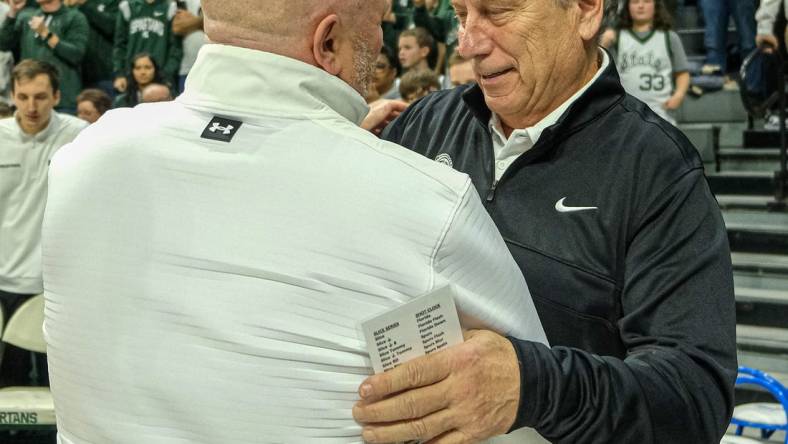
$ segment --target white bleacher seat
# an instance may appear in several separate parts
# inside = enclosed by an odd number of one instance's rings
[[[0,428],[23,428],[55,425],[55,416],[53,399],[49,387],[9,387],[0,390]]]
[[[786,412],[780,403],[749,403],[740,405],[735,407],[733,415],[735,418],[753,423],[757,423],[780,426],[787,423]]]
[[[38,295],[30,299],[23,304],[13,313],[3,334],[2,338],[3,342],[9,343],[20,348],[40,353],[46,353],[46,345],[43,334],[44,306],[44,299],[43,295]]]
[[[7,387],[0,390],[0,429],[20,429],[50,427],[55,425],[55,415],[53,399],[49,387]],[[2,336],[2,341],[30,351],[41,353],[46,353],[46,345],[43,334],[44,304],[43,294],[32,298],[19,307],[11,317]]]
[[[720,444],[763,444],[767,442],[767,441],[757,439],[749,437],[741,436],[729,435],[725,435],[720,442]]]

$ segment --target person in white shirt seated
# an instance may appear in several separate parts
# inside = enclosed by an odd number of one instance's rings
[[[357,328],[359,322],[451,283],[465,329],[484,327],[506,334],[547,342],[524,279],[466,175],[378,138],[357,126],[369,111],[361,94],[368,87],[381,43],[380,25],[386,0],[233,0],[202,0],[205,30],[212,44],[203,46],[182,93],[175,101],[111,110],[52,161],[50,198],[44,228],[45,329],[60,443],[360,443],[362,428],[351,416],[359,385],[372,370],[365,343]]]

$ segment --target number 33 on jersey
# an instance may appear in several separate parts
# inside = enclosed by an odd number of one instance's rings
[[[663,108],[663,104],[670,99],[673,89],[673,70],[668,32],[660,30],[653,30],[641,38],[629,30],[622,30],[619,34],[617,41],[617,58],[616,62],[620,75],[622,84],[627,92],[649,105],[651,109],[670,121],[671,120]]]

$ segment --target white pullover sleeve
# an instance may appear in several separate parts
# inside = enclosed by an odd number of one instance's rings
[[[452,285],[457,295],[457,303],[463,329],[486,328],[521,339],[548,344],[524,278],[494,223],[484,208],[476,191],[472,186],[469,179],[464,194],[447,226],[444,238],[437,248],[433,265],[436,276],[435,283],[436,288],[448,283]]]

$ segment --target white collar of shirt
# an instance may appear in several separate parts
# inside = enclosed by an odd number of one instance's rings
[[[362,96],[344,81],[316,67],[294,59],[262,51],[217,44],[207,44],[201,48],[196,62],[187,79],[185,91],[177,100],[187,106],[207,110],[212,113],[229,117],[294,115],[312,119],[334,118],[338,115],[358,125],[367,114],[368,108]],[[266,98],[264,107],[261,98]]]
[[[564,113],[601,75],[610,63],[609,57],[605,51],[600,50],[602,61],[601,65],[594,77],[573,95],[532,127],[514,130],[508,140],[505,136],[500,119],[497,114],[493,113],[488,124],[491,133],[496,162],[495,167],[496,180],[499,180],[505,171],[515,159],[533,147],[545,129],[555,124]]]

